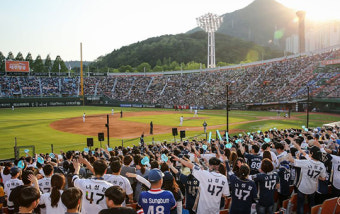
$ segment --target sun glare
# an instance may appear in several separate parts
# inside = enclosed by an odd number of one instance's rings
[[[276,0],[279,2],[285,5],[286,7],[294,9],[298,11],[298,10],[302,10],[306,12],[306,19],[309,19],[315,21],[321,21],[319,22],[330,20],[340,20],[340,14],[338,10],[338,4],[339,4],[337,0],[305,0]]]

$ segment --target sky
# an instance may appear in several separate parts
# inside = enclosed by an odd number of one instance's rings
[[[49,53],[53,61],[59,54],[64,61],[75,60],[80,60],[80,43],[82,43],[83,61],[92,61],[117,49],[149,38],[163,35],[184,33],[196,27],[196,18],[209,12],[220,15],[238,10],[250,4],[253,0],[164,0],[61,0],[13,0],[1,2],[0,13],[0,34],[0,50],[6,57],[11,50],[15,57],[20,51],[25,58],[29,51],[35,59],[39,54],[44,60]],[[338,0],[276,0],[290,8],[297,10],[303,9],[307,11],[307,16],[316,19],[327,19],[339,16],[337,9],[339,4]]]

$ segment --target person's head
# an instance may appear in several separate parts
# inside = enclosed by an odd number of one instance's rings
[[[123,160],[124,164],[124,165],[129,166],[131,164],[132,160],[132,156],[130,155],[125,155]]]
[[[149,172],[148,179],[150,182],[152,187],[161,187],[161,186],[163,182],[163,175],[162,170],[154,168],[156,169],[151,169]]]
[[[114,186],[110,187],[105,191],[106,203],[108,207],[109,208],[110,208],[114,207],[119,206],[124,202],[126,194],[124,190],[121,187],[117,186]]]
[[[169,167],[167,163],[164,162],[160,164],[160,170],[163,172],[169,171]]]
[[[233,163],[238,157],[236,152],[234,151],[233,150],[230,154],[229,158],[229,162]]]
[[[16,166],[12,166],[14,167],[11,167],[10,172],[11,176],[13,177],[11,178],[16,178],[20,175],[21,171],[21,169]]]
[[[264,143],[261,147],[261,148],[263,151],[270,150],[270,144],[266,143]]]
[[[218,171],[219,167],[219,166],[221,162],[218,158],[214,157],[213,157],[209,159],[209,166],[210,170]]]
[[[110,167],[113,173],[119,173],[121,169],[122,166],[120,161],[119,160],[115,160],[110,163]]]
[[[280,154],[281,153],[284,151],[284,145],[281,143],[276,143],[275,146],[276,151]]]
[[[18,199],[19,205],[19,207],[23,207],[27,209],[27,211],[31,211],[36,208],[39,203],[40,196],[40,192],[37,188],[30,186],[25,186],[21,191]]]
[[[43,166],[43,171],[46,177],[47,176],[51,176],[53,173],[54,169],[52,165],[51,164],[47,164]]]
[[[82,195],[82,191],[79,189],[75,187],[72,187],[67,189],[62,193],[61,198],[62,202],[68,210],[74,209],[78,209],[81,203]]]
[[[180,189],[174,178],[174,176],[170,173],[172,172],[167,171],[163,173],[165,174],[164,175],[163,180],[162,189],[167,190],[172,192],[174,196],[176,201],[179,199],[178,194],[174,194],[177,193],[178,193],[179,189]]]
[[[32,175],[34,175],[34,172],[31,170],[24,170],[22,173],[22,181],[24,185],[31,185],[31,181],[29,180],[29,176]]]
[[[318,146],[313,146],[310,150],[311,157],[316,160],[320,161],[322,157],[322,152],[321,154],[320,148],[316,147]]]
[[[93,167],[95,174],[96,175],[100,176],[104,175],[107,169],[107,165],[105,161],[103,160],[97,160],[93,163]]]
[[[250,173],[250,169],[248,165],[244,163],[240,166],[238,173],[240,179],[242,180],[246,180]]]
[[[261,170],[265,173],[267,173],[273,171],[274,167],[271,160],[267,158],[264,158],[262,161],[261,166]]]
[[[270,159],[272,161],[271,153],[268,151],[264,151],[263,154],[263,159],[266,158]]]
[[[258,153],[260,149],[258,145],[252,145],[251,153],[255,154],[259,154]]]
[[[151,168],[152,169],[158,169],[159,167],[159,165],[157,161],[155,160],[150,162]]]
[[[53,207],[57,207],[58,205],[59,200],[61,196],[60,191],[61,190],[64,188],[65,184],[65,177],[63,174],[57,173],[53,175],[51,179],[51,186],[52,188],[50,197],[51,199],[51,206]]]

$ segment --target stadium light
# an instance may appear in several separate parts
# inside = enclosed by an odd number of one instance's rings
[[[208,13],[196,19],[197,21],[198,26],[206,32],[208,33],[208,47],[207,66],[209,68],[214,68],[216,67],[215,54],[215,33],[218,29],[223,21],[223,17],[210,13]]]

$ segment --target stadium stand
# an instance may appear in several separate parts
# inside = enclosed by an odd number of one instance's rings
[[[316,197],[316,192],[323,188],[322,180],[326,179],[326,189],[325,199],[315,206],[306,203],[303,196],[303,214],[309,210],[313,213],[340,213],[340,178],[338,170],[340,166],[340,128],[336,126],[326,128],[302,130],[298,129],[272,130],[251,133],[243,136],[228,136],[228,143],[225,138],[221,141],[217,140],[211,143],[204,140],[198,141],[187,141],[175,143],[164,143],[152,145],[128,147],[117,147],[110,149],[101,149],[78,151],[69,151],[58,154],[37,154],[33,157],[22,157],[12,162],[7,162],[1,168],[1,177],[5,193],[8,192],[8,185],[19,179],[15,177],[11,178],[7,175],[17,176],[19,171],[33,170],[36,179],[44,179],[43,166],[50,164],[54,166],[54,173],[64,174],[67,179],[65,190],[73,187],[72,176],[74,181],[81,178],[82,188],[87,189],[83,194],[83,200],[89,201],[86,206],[91,206],[92,201],[103,200],[105,189],[96,189],[96,182],[101,185],[104,181],[97,181],[106,178],[98,177],[98,170],[112,172],[111,166],[116,166],[112,162],[123,164],[125,159],[129,160],[134,159],[128,167],[135,173],[127,173],[123,175],[140,185],[141,191],[136,191],[136,185],[132,185],[133,193],[144,191],[157,191],[148,189],[155,175],[146,173],[155,168],[159,168],[167,177],[176,178],[172,181],[177,183],[179,189],[167,189],[173,194],[178,195],[178,199],[182,201],[184,206],[180,210],[190,207],[195,200],[190,199],[189,196],[200,197],[196,192],[201,184],[192,182],[192,176],[197,175],[197,171],[205,171],[219,177],[224,176],[229,182],[234,179],[231,183],[250,172],[248,164],[253,165],[251,161],[255,156],[249,154],[257,144],[258,148],[269,148],[263,145],[268,144],[271,152],[260,150],[257,154],[264,158],[260,164],[258,169],[270,169],[272,164],[273,170],[266,173],[258,170],[255,175],[247,177],[245,181],[250,183],[252,178],[257,181],[262,177],[271,181],[255,191],[261,191],[261,195],[272,194],[268,191],[277,191],[277,181],[271,179],[272,175],[278,173],[281,167],[286,167],[288,174],[281,179],[287,179],[290,185],[290,196],[283,203],[282,208],[278,207],[276,199],[273,204],[259,204],[264,198],[239,205],[240,201],[247,199],[249,189],[236,185],[236,189],[223,197],[219,186],[210,186],[216,181],[203,180],[199,177],[199,182],[212,182],[207,190],[201,189],[220,198],[218,213],[236,213],[231,209],[234,203],[238,203],[238,208],[253,212],[262,213],[259,207],[275,207],[275,213],[301,213],[298,208],[299,193],[305,189],[312,191],[304,197],[312,198]],[[129,201],[125,206],[133,208],[138,213],[148,213],[148,210],[140,210],[139,201]],[[116,176],[117,182],[109,185],[125,186],[124,182],[132,182],[127,179],[119,181],[120,177]],[[270,161],[275,154],[280,164],[275,167]],[[3,212],[8,213],[6,200],[0,200],[3,204]],[[93,203],[93,209],[99,212],[103,206],[96,207]],[[315,164],[325,170],[320,172],[318,168],[309,166]],[[200,210],[188,210],[189,213],[201,213]],[[276,148],[284,148],[283,152],[278,152]],[[230,196],[238,198],[238,201],[233,201]],[[162,206],[162,202],[158,201],[156,206]],[[31,178],[33,184],[39,182]],[[312,182],[317,182],[315,190]],[[77,163],[76,171],[72,164]],[[74,173],[79,171],[80,162],[80,175]],[[261,166],[266,162],[267,168]],[[21,206],[20,201],[15,203],[20,203],[14,206]],[[39,207],[34,212],[39,213]],[[312,136],[319,136],[316,140]],[[207,203],[214,203],[208,199]],[[329,140],[330,134],[333,140]],[[248,172],[243,172],[248,168]],[[92,194],[94,190],[97,194]],[[45,203],[50,203],[48,199]],[[192,172],[189,168],[193,168]],[[93,177],[94,173],[97,177]]]

